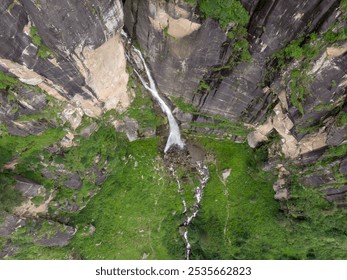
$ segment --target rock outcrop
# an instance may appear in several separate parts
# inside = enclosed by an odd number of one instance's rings
[[[20,1],[6,1],[1,2],[0,11],[0,35],[1,39],[0,48],[0,64],[3,70],[12,73],[26,83],[38,85],[56,98],[71,100],[75,105],[85,109],[85,113],[94,117],[100,116],[103,108],[107,110],[114,108],[122,110],[128,106],[130,101],[126,88],[128,78],[125,68],[125,60],[123,48],[119,38],[119,32],[123,24],[123,12],[122,5],[119,0],[87,1],[66,0],[57,2],[49,0],[41,1],[24,0]],[[46,51],[42,56],[42,49]]]

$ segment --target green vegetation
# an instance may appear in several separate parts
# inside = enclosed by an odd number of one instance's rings
[[[205,81],[203,80],[201,81],[200,82],[198,88],[198,90],[209,90],[210,88],[209,84]]]
[[[192,113],[196,113],[198,112],[198,108],[192,104],[186,103],[182,97],[180,98],[173,98],[173,100],[176,106],[183,112]]]
[[[325,155],[327,159],[332,159],[340,157],[342,157],[347,154],[347,144],[342,144],[344,145],[336,146],[330,146]]]
[[[311,81],[313,77],[310,76],[305,72],[302,73],[300,70],[294,69],[296,70],[291,71],[290,75],[291,79],[289,86],[291,90],[291,101],[294,106],[299,110],[302,115],[304,115],[303,102],[309,93],[307,89],[309,84]]]
[[[190,113],[195,116],[199,116],[204,117],[212,121],[209,123],[193,123],[195,122],[190,123],[191,126],[197,128],[204,128],[219,129],[224,131],[225,133],[230,135],[245,136],[251,131],[240,123],[235,123],[226,118],[208,114],[200,113],[197,108],[193,105],[185,102],[182,98],[173,98],[172,100],[175,105],[183,112]],[[195,132],[191,130],[182,132],[192,136],[199,136],[206,137],[206,134],[200,134]],[[214,135],[209,132],[209,136],[213,138],[218,138],[218,135]]]
[[[154,109],[153,104],[151,97],[149,93],[145,91],[143,87],[137,84],[136,94],[131,106],[126,114],[131,118],[135,118],[138,122],[140,127],[140,132],[148,128],[155,128],[162,124],[162,119],[157,116]]]
[[[273,179],[259,170],[259,163],[264,160],[264,149],[254,153],[245,145],[235,144],[222,140],[203,140],[199,141],[215,156],[215,160],[210,163],[211,178],[206,189],[199,218],[194,221],[189,235],[193,248],[193,258],[200,259],[345,259],[347,255],[345,249],[347,243],[345,237],[347,230],[346,225],[345,214],[323,199],[320,193],[311,189],[306,189],[296,183],[293,187],[293,200],[288,201],[288,207],[292,210],[289,217],[279,212],[279,203],[273,199],[272,183]],[[231,169],[231,176],[224,182],[220,174],[224,169]],[[300,212],[300,219],[294,216]]]
[[[9,213],[13,213],[11,212],[14,207],[19,205],[22,201],[22,197],[20,193],[14,190],[15,181],[14,181],[10,175],[6,174],[0,173],[0,223],[2,222],[4,217]]]
[[[39,58],[41,58],[45,59],[51,57],[56,57],[55,53],[48,47],[43,43],[42,39],[38,33],[38,31],[36,27],[35,26],[31,26],[30,29],[30,35],[32,39],[33,44],[37,46],[38,50],[37,54]]]
[[[19,83],[20,83],[18,79],[14,77],[12,77],[2,72],[0,72],[0,90],[3,89],[8,89],[16,87]]]
[[[337,118],[337,125],[340,126],[347,125],[347,113],[343,112],[340,112],[340,113]]]
[[[211,177],[206,187],[200,213],[189,229],[189,236],[192,246],[194,259],[346,259],[346,242],[345,235],[347,231],[344,213],[325,201],[317,191],[304,188],[294,181],[292,191],[293,199],[287,202],[288,216],[280,212],[280,204],[273,199],[272,185],[274,177],[261,171],[262,164],[266,159],[267,149],[252,150],[245,144],[236,144],[229,141],[202,138],[198,140],[209,153],[209,167]],[[31,225],[27,225],[16,232],[11,238],[13,244],[20,246],[20,251],[12,258],[31,259],[66,259],[72,256],[85,259],[142,259],[145,255],[149,259],[182,259],[184,255],[184,245],[177,228],[183,220],[181,200],[177,193],[177,185],[165,169],[158,145],[158,138],[142,139],[128,143],[110,127],[102,126],[91,138],[80,143],[81,147],[74,147],[70,155],[66,154],[65,165],[76,164],[75,170],[82,170],[77,162],[86,162],[88,166],[98,153],[103,161],[108,160],[108,177],[98,192],[80,212],[68,214],[70,225],[77,226],[78,230],[71,243],[63,248],[46,248],[33,244],[33,240],[29,232]],[[180,169],[177,174],[184,180],[185,196],[189,204],[192,199],[191,186],[196,185],[196,179]],[[50,225],[44,225],[38,229],[41,235],[50,234]],[[221,177],[224,169],[231,169],[231,175],[225,180]],[[89,224],[97,228],[94,234],[88,234]],[[62,197],[68,197],[68,191]],[[334,152],[339,155],[344,152]]]
[[[241,26],[245,26],[249,21],[249,16],[247,12],[240,2],[239,0],[199,0],[198,5],[200,10],[204,15],[206,17],[213,18],[217,19],[222,26],[226,28],[229,23],[233,22],[238,24]]]
[[[31,201],[35,206],[39,206],[40,205],[45,201],[45,197],[41,196],[37,196],[33,198],[32,197]]]
[[[84,209],[71,220],[81,228],[91,223],[97,228],[96,233],[90,237],[78,233],[71,245],[76,248],[82,257],[88,259],[141,259],[144,254],[149,254],[148,259],[159,259],[182,258],[184,254],[183,242],[178,234],[178,226],[181,219],[180,215],[182,208],[180,200],[177,194],[177,189],[163,169],[162,163],[158,156],[158,142],[156,138],[129,142],[126,155],[111,162],[112,175],[110,175],[100,191]]]
[[[228,38],[232,40],[234,51],[228,63],[229,68],[231,68],[238,64],[241,61],[251,61],[251,56],[249,52],[249,44],[247,40],[247,35],[248,35],[246,27],[249,21],[250,17],[247,11],[242,5],[239,0],[190,0],[186,1],[191,5],[197,5],[199,9],[205,18],[212,18],[217,20],[223,28],[228,31]],[[230,29],[230,25],[232,26]]]
[[[164,37],[167,38],[170,36],[168,32],[169,26],[167,25],[163,30]]]
[[[13,257],[6,258],[8,259],[33,260],[54,260],[63,259],[68,260],[73,254],[73,250],[69,249],[65,247],[61,248],[62,247],[46,247],[34,244],[34,239],[32,235],[32,225],[29,220],[27,225],[18,229],[16,232],[11,235],[10,240],[14,245],[19,247],[20,249]],[[4,238],[0,238],[0,242],[5,239]]]
[[[291,94],[291,103],[299,110],[301,114],[304,114],[303,105],[302,105],[305,99],[309,94],[308,87],[312,80],[308,72],[312,68],[312,64],[327,46],[347,39],[347,27],[343,26],[347,17],[347,1],[345,0],[340,2],[340,9],[343,13],[340,20],[332,25],[327,32],[321,35],[314,33],[312,33],[306,36],[302,36],[290,42],[285,48],[274,54],[272,56],[269,60],[267,69],[268,69],[263,85],[273,80],[276,75],[284,70],[284,69],[292,59],[301,61],[300,66],[292,70],[289,77],[290,81],[289,86]],[[330,109],[329,104],[328,107],[319,107],[314,109],[319,111],[321,110]],[[331,86],[336,87],[336,81],[333,80]]]

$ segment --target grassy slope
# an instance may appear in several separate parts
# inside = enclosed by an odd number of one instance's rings
[[[247,145],[234,144],[226,141],[201,140],[207,149],[215,155],[216,162],[210,165],[211,179],[206,190],[201,212],[192,229],[190,234],[193,244],[194,258],[243,259],[346,259],[346,226],[345,215],[339,210],[325,201],[317,192],[295,185],[293,191],[294,199],[291,203],[302,210],[305,216],[304,221],[285,216],[279,212],[279,204],[273,199],[272,180],[256,168],[256,156]],[[231,174],[224,186],[221,180],[221,170],[231,168]]]
[[[78,234],[71,245],[77,249],[83,258],[92,259],[141,259],[144,253],[149,254],[149,259],[168,259],[183,256],[184,252],[182,242],[178,235],[179,213],[182,211],[180,201],[177,195],[176,186],[166,177],[166,173],[162,169],[161,160],[157,158],[157,139],[149,139],[129,143],[127,155],[118,169],[114,171],[104,184],[100,192],[82,212],[74,217],[74,222],[82,226],[91,222],[96,228],[96,233],[92,236],[88,237]],[[171,250],[176,246],[180,247],[176,253]],[[137,168],[134,163],[138,162]],[[171,248],[169,252],[167,247]]]

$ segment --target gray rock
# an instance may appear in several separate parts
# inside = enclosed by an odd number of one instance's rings
[[[341,174],[345,175],[346,178],[347,176],[347,157],[346,157],[341,161],[339,170]]]
[[[45,1],[25,0],[19,2],[15,2],[11,10],[7,9],[9,5],[9,0],[1,3],[3,9],[0,20],[0,36],[2,39],[0,43],[0,57],[11,60],[20,64],[24,65],[45,77],[53,81],[56,85],[61,87],[60,93],[69,99],[78,94],[87,99],[93,98],[93,91],[88,87],[82,75],[74,63],[72,56],[79,47],[82,51],[82,47],[89,46],[92,48],[96,48],[102,44],[119,29],[123,26],[123,14],[121,2],[118,0],[103,0],[99,1],[93,0],[87,2],[83,1],[69,0],[56,1],[50,0]],[[36,27],[39,35],[45,44],[54,51],[57,57],[57,66],[47,59],[44,59],[37,56],[37,47],[33,45],[30,37],[23,31],[28,22],[29,18]]]
[[[96,231],[96,228],[92,225],[86,225],[83,229],[84,231],[82,235],[85,236],[89,236],[93,235]]]
[[[335,180],[332,174],[330,173],[324,174],[323,171],[315,171],[316,173],[306,176],[301,179],[302,184],[306,186],[316,187],[320,187],[325,185]]]
[[[205,158],[205,152],[202,146],[197,143],[196,143],[189,141],[186,144],[186,146],[189,152],[189,154],[191,157],[191,162],[194,163],[199,161],[203,161]]]
[[[6,245],[3,248],[1,252],[0,250],[0,259],[5,259],[6,257],[10,257],[14,255],[18,250],[19,252],[20,247],[15,245],[13,245],[11,241],[7,241]]]
[[[86,127],[81,130],[80,135],[84,138],[86,139],[89,138],[92,133],[98,129],[98,126],[95,122]]]
[[[76,190],[78,190],[82,187],[83,183],[80,177],[77,173],[74,173],[73,175],[68,178],[68,179],[64,181],[64,185],[69,188]]]
[[[347,134],[347,126],[343,127],[341,127],[331,126],[328,131],[328,135],[327,144],[330,145],[337,146],[341,144],[346,138]]]
[[[38,232],[34,233],[34,242],[41,245],[49,247],[52,247],[57,246],[62,247],[68,245],[70,240],[71,240],[75,233],[75,229],[73,227],[69,226],[62,225],[58,223],[51,221],[49,221],[49,232],[45,233],[44,232],[42,237],[41,238],[42,233]]]
[[[289,199],[289,191],[285,188],[281,189],[280,189],[275,193],[274,197],[276,200],[285,201]]]
[[[336,9],[334,9],[338,4],[338,0],[330,1],[308,1],[299,5],[293,2],[279,1],[241,1],[252,15],[248,28],[250,48],[252,63],[241,63],[232,70],[221,72],[219,76],[210,68],[226,64],[233,52],[233,43],[227,40],[225,33],[215,21],[208,19],[204,21],[195,18],[191,12],[189,20],[202,23],[201,28],[189,35],[178,40],[170,38],[154,28],[149,19],[155,15],[152,1],[127,0],[125,4],[125,26],[131,36],[137,40],[144,52],[150,65],[159,88],[164,94],[176,97],[183,97],[186,101],[198,106],[201,112],[225,117],[238,122],[241,118],[248,121],[260,120],[265,117],[266,109],[273,100],[273,95],[265,94],[259,85],[264,78],[267,58],[284,47],[299,34],[304,35],[316,30],[336,16]],[[332,91],[327,95],[326,85],[331,82],[329,75],[338,81],[343,73],[343,68],[335,70],[332,68],[325,71],[324,86],[317,76],[317,83],[313,86],[318,90],[320,85],[322,90],[318,91],[318,100],[325,94],[330,99]],[[201,79],[211,80],[210,89],[203,94],[195,94]],[[164,3],[160,6],[174,18],[174,14],[170,9],[170,4]],[[180,7],[189,11],[189,7],[180,3]],[[297,110],[294,117],[301,117]],[[315,113],[308,108],[307,112]],[[304,105],[309,107],[309,101]]]
[[[139,126],[137,121],[133,119],[127,118],[125,118],[125,132],[129,141],[131,142],[134,141],[138,139],[138,130]]]
[[[141,135],[146,138],[150,138],[155,136],[156,134],[156,129],[154,128],[145,128],[141,130]]]
[[[173,111],[173,113],[177,120],[181,122],[191,122],[193,118],[193,115],[191,113],[183,112],[177,108],[176,107]]]
[[[21,176],[15,176],[16,182],[15,189],[19,191],[24,197],[34,197],[39,195],[44,191],[44,187],[41,185],[33,181],[28,179]]]
[[[2,224],[0,224],[0,237],[5,237],[9,236],[19,227],[25,225],[25,220],[22,219],[22,218],[12,215],[8,215]]]

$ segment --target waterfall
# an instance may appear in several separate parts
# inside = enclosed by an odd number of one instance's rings
[[[150,92],[153,97],[159,104],[162,110],[166,115],[168,119],[170,131],[169,129],[169,136],[164,150],[165,154],[171,146],[176,145],[180,148],[184,148],[184,143],[181,138],[180,131],[178,124],[175,119],[170,108],[160,96],[156,87],[154,80],[141,52],[135,46],[131,45],[130,40],[128,40],[128,44],[132,46],[130,47],[140,59],[144,68],[149,83],[149,85],[135,68],[134,71],[136,73],[144,87]],[[126,38],[128,38],[127,34],[122,30],[122,35]],[[127,53],[127,57],[130,61],[130,57]]]
[[[128,47],[128,52],[126,53],[127,59],[135,65],[141,64],[147,77],[148,84],[141,74],[138,69],[134,69],[134,71],[145,88],[150,92],[153,97],[159,104],[162,110],[166,115],[168,119],[170,130],[168,139],[164,150],[167,160],[171,158],[170,152],[167,153],[171,146],[175,145],[182,149],[186,146],[181,138],[179,127],[169,107],[160,96],[156,87],[154,80],[141,52],[134,46],[132,44],[126,33],[122,29],[122,34],[125,39]],[[189,207],[183,195],[183,188],[172,163],[169,168],[173,177],[175,178],[178,187],[177,191],[181,198],[183,209],[184,220],[180,227],[182,231],[181,232],[185,245],[186,260],[189,260],[191,253],[191,245],[188,236],[188,227],[197,216],[200,209],[200,206],[206,184],[209,179],[209,172],[207,167],[202,162],[198,161],[193,164],[198,173],[199,179],[199,185],[194,188],[194,193],[195,203]],[[175,151],[175,156],[179,156],[179,152]],[[140,60],[141,61],[136,60],[135,56]]]

